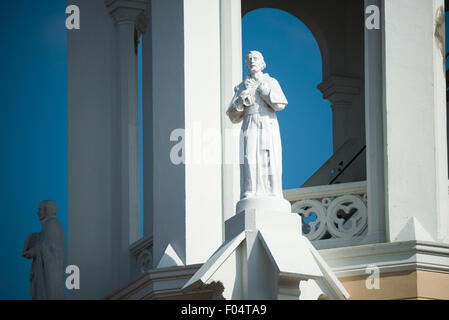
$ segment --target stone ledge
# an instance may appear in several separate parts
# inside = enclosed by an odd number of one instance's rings
[[[366,275],[366,269],[368,265],[376,265],[381,273],[390,272],[413,271],[418,270],[436,272],[449,273],[449,244],[420,241],[406,241],[404,242],[382,243],[350,247],[328,249],[318,250],[322,256],[339,278],[351,276]]]
[[[153,236],[147,236],[138,240],[129,246],[129,250],[133,256],[138,256],[140,253],[146,249],[149,249],[153,247]]]
[[[413,299],[428,298],[432,299],[444,297],[440,294],[431,297],[423,279],[445,277],[443,281],[448,281],[446,277],[449,273],[449,244],[419,241],[405,241],[407,242],[382,243],[350,247],[318,250],[320,254],[335,273],[344,286],[355,299],[360,298],[354,290],[362,290],[367,277],[366,269],[368,265],[374,265],[380,268],[381,286],[386,290],[386,279],[395,279],[404,285],[410,281],[406,279],[416,279],[411,285],[412,291],[407,289],[408,295],[379,295],[380,291],[371,291],[373,299]],[[181,291],[182,288],[195,273],[201,268],[202,264],[181,267],[175,267],[151,270],[132,281],[127,285],[107,296],[106,299],[111,300],[184,299],[200,299],[208,300],[217,298],[217,289],[213,286],[200,288],[193,292],[186,293]]]
[[[198,271],[202,264],[180,267],[175,267],[156,269],[150,271],[142,275],[125,286],[117,290],[104,298],[107,300],[148,300],[193,299],[210,300],[216,298],[216,289],[214,286],[201,288],[193,292],[186,294],[181,292],[182,288],[189,279]]]

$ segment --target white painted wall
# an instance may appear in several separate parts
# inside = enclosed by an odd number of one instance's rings
[[[153,144],[153,201],[152,212],[153,216],[154,260],[157,265],[166,247],[170,242],[181,259],[185,261],[185,169],[183,165],[173,165],[170,161],[170,150],[173,145],[169,140],[172,130],[185,127],[184,92],[184,48],[183,1],[176,0],[168,1],[152,1],[149,32],[152,43],[151,47],[152,69],[152,82]],[[143,64],[147,63],[148,53],[148,47],[144,45]],[[148,91],[147,74],[144,74],[143,92]],[[144,126],[144,132],[149,129],[147,122]],[[146,165],[143,172],[148,172]],[[145,206],[146,211],[151,209]]]
[[[194,140],[186,140],[186,158],[194,161],[202,159],[205,145],[201,134],[208,130],[214,130],[219,133],[221,129],[220,70],[220,11],[219,0],[172,0],[168,1],[152,1],[150,22],[151,20],[152,62],[153,157],[153,207],[154,260],[156,266],[168,245],[171,245],[184,264],[203,263],[222,242],[222,209],[221,148],[220,135],[217,142],[218,160],[216,164],[200,164],[175,165],[170,160],[170,150],[178,142],[170,142],[170,135],[173,130],[183,128],[194,135]],[[144,59],[151,55],[145,51]],[[144,82],[144,90],[149,89]]]
[[[132,1],[100,1],[80,0],[75,3],[81,10],[81,30],[68,31],[68,170],[69,234],[68,263],[79,266],[81,274],[81,290],[68,292],[71,299],[99,299],[128,282],[133,272],[133,259],[130,255],[129,246],[140,237],[139,183],[138,111],[137,58],[135,53],[134,32],[136,17],[146,8],[145,0]]]
[[[384,80],[385,108],[384,112],[385,128],[387,215],[388,240],[395,241],[410,217],[415,217],[426,231],[436,240],[447,236],[448,225],[447,188],[447,155],[445,117],[446,109],[445,100],[443,59],[435,38],[435,20],[437,9],[443,5],[443,0],[398,0],[394,1],[384,1],[385,11],[385,37],[384,50],[385,71]]]
[[[193,132],[198,125],[203,131],[201,147],[197,148],[198,142],[195,137],[186,140],[186,154],[188,159],[193,159],[201,152],[203,164],[192,164],[186,166],[186,204],[185,213],[187,217],[186,222],[186,264],[204,263],[222,242],[222,207],[221,140],[219,135],[221,126],[221,117],[220,46],[220,0],[184,0],[184,31],[185,113],[185,127],[188,132]],[[203,163],[208,161],[207,157],[209,150],[217,155],[214,163]],[[212,149],[207,148],[206,143],[212,143]]]
[[[118,184],[120,172],[119,167],[118,144],[119,136],[117,128],[118,120],[117,69],[112,66],[117,65],[117,40],[112,19],[106,9],[103,1],[80,0],[66,2],[81,7],[81,30],[67,31],[68,59],[68,264],[79,265],[81,276],[81,289],[68,292],[69,299],[96,299],[101,298],[116,288],[118,272],[114,247],[120,247],[120,226],[116,221],[120,206],[120,191]]]
[[[241,0],[220,0],[221,24],[221,123],[223,140],[222,153],[223,165],[222,169],[223,177],[223,185],[222,189],[223,199],[223,227],[225,221],[235,214],[236,203],[240,200],[240,179],[239,140],[241,124],[233,124],[226,115],[226,111],[234,94],[234,87],[242,81],[242,23]],[[230,134],[231,131],[236,134]]]

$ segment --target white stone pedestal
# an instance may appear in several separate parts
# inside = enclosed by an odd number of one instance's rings
[[[228,299],[267,299],[271,300],[286,299],[300,299],[300,281],[314,281],[317,285],[320,297],[324,292],[326,297],[341,299],[348,298],[348,294],[307,239],[301,235],[301,219],[299,215],[280,211],[274,211],[270,206],[271,210],[253,209],[246,209],[226,221],[225,228],[225,242],[208,260],[185,285],[183,289],[185,293],[219,281],[224,287],[223,298]],[[246,207],[250,205],[251,201],[246,201],[236,204]],[[275,204],[271,202],[267,200],[266,204]]]
[[[251,198],[243,199],[239,201],[236,205],[236,213],[238,214],[252,209],[255,210],[270,211],[276,213],[292,213],[290,202],[284,199],[279,198],[275,197],[253,197]]]

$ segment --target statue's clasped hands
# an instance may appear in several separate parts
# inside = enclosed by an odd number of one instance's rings
[[[254,105],[255,95],[257,91],[262,97],[265,97],[269,95],[270,91],[270,87],[265,83],[263,82],[259,84],[257,83],[251,83],[251,84],[247,89],[243,91],[239,97],[238,102],[238,104],[245,107],[249,107],[253,105]]]
[[[244,91],[243,91],[239,98],[239,104],[244,106],[245,107],[249,107],[253,105],[254,105],[254,93],[250,91],[246,90]]]

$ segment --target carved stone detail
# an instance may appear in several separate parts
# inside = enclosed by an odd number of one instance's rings
[[[298,213],[302,216],[303,223],[302,227],[304,235],[311,241],[320,239],[324,236],[327,230],[326,225],[326,209],[324,205],[320,202],[316,200],[304,200],[295,203],[292,207],[292,211]],[[312,221],[313,215],[316,215],[316,219]]]
[[[138,36],[145,33],[149,22],[148,18],[145,14],[145,10],[147,5],[145,0],[105,0],[105,4],[114,20],[116,24],[134,24],[136,32]]]
[[[328,231],[333,237],[340,238],[350,238],[361,234],[365,229],[367,225],[367,209],[365,204],[359,196],[351,195],[347,195],[336,198],[329,206],[327,212],[327,218],[326,223]]]
[[[147,236],[137,241],[131,245],[129,249],[132,256],[134,256],[136,260],[136,264],[139,271],[143,274],[153,269],[153,236]]]
[[[206,290],[210,290],[213,292],[212,296],[212,300],[225,300],[224,296],[223,295],[224,289],[225,289],[221,281],[214,281],[212,282],[202,286],[201,289]]]
[[[303,223],[303,228],[302,233],[311,241],[335,238],[340,238],[349,239],[360,235],[365,231],[368,224],[367,199],[366,191],[362,190],[358,191],[354,189],[355,193],[339,194],[338,193],[333,196],[327,192],[323,193],[321,199],[318,194],[309,199],[304,199],[296,202],[292,201],[292,211],[301,215]]]
[[[153,262],[153,258],[152,249],[146,249],[141,252],[137,258],[137,263],[138,267],[142,274],[146,273],[152,269]]]
[[[361,87],[362,83],[359,79],[339,76],[333,76],[318,85],[318,89],[322,92],[323,98],[329,100],[332,108],[339,107],[349,107],[352,105],[353,99],[361,93]]]

